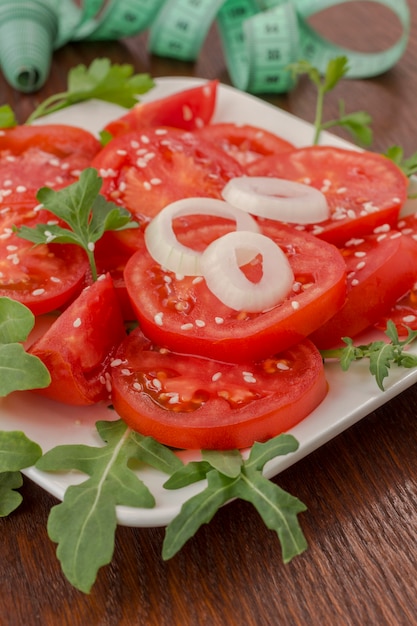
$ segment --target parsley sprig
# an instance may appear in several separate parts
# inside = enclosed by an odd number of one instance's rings
[[[41,188],[37,194],[37,199],[46,209],[66,223],[68,227],[57,224],[38,224],[34,227],[22,226],[15,230],[19,236],[36,244],[45,243],[70,243],[78,245],[84,249],[89,259],[93,280],[97,280],[97,270],[94,253],[95,244],[103,235],[105,231],[114,230],[121,230],[138,227],[138,223],[131,219],[131,213],[126,209],[108,201],[99,193],[102,185],[102,180],[94,168],[88,168],[81,173],[78,181],[60,190],[56,191],[48,187]]]
[[[34,120],[49,114],[63,109],[77,103],[92,99],[101,100],[119,105],[126,108],[130,108],[138,102],[138,95],[143,94],[150,90],[155,85],[149,74],[134,74],[134,67],[129,64],[112,64],[108,58],[100,58],[95,60],[87,67],[82,64],[71,69],[68,74],[67,87],[65,91],[52,95],[44,100],[31,114],[26,120],[26,124],[31,124]],[[6,105],[0,107],[0,128],[6,128],[16,125],[16,119],[10,106]]]
[[[342,371],[347,371],[354,361],[365,359],[369,359],[369,369],[371,373],[375,378],[379,388],[384,391],[384,381],[389,375],[389,371],[392,364],[406,368],[412,368],[417,366],[417,356],[409,353],[405,350],[417,337],[417,332],[407,328],[407,336],[404,340],[400,340],[396,327],[393,321],[389,320],[387,324],[386,335],[390,341],[380,340],[375,341],[362,345],[354,345],[353,340],[344,336],[343,341],[347,346],[339,348],[320,351],[324,359],[339,359]]]
[[[346,113],[345,108],[345,104],[343,100],[339,100],[339,117],[333,120],[323,121],[324,105],[325,95],[336,87],[337,83],[348,73],[348,59],[344,55],[330,60],[322,77],[319,70],[306,60],[301,60],[290,65],[289,68],[295,78],[301,75],[307,75],[317,89],[317,97],[314,126],[315,130],[313,141],[314,146],[318,144],[322,131],[338,126],[344,128],[354,137],[356,141],[365,146],[369,146],[372,142],[372,132],[370,125],[372,118],[367,112],[361,111],[350,113]]]

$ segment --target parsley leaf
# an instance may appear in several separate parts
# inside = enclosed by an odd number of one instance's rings
[[[10,105],[7,104],[0,106],[0,128],[9,128],[13,127],[17,125],[17,121],[14,113]]]
[[[112,64],[108,58],[100,58],[94,60],[89,67],[81,64],[70,70],[68,77],[67,90],[53,95],[43,101],[32,113],[25,123],[29,124],[38,118],[80,102],[92,99],[97,99],[116,104],[128,108],[134,106],[138,101],[137,94],[147,93],[155,84],[148,74],[133,74],[134,70],[133,66],[129,64]]]
[[[385,153],[385,155],[398,165],[407,177],[409,177],[416,173],[417,173],[417,152],[416,152],[408,158],[404,158],[404,152],[402,148],[398,146],[391,146]]]
[[[131,220],[131,212],[107,200],[99,194],[102,184],[102,180],[94,168],[88,168],[81,173],[78,181],[58,191],[45,186],[37,192],[37,198],[48,210],[67,224],[69,228],[54,224],[38,224],[34,227],[23,226],[15,230],[19,236],[36,244],[43,243],[70,243],[78,245],[84,249],[89,259],[93,280],[97,280],[97,270],[94,255],[95,243],[101,238],[105,231],[114,230],[120,230],[138,227],[138,223]]]
[[[379,388],[384,391],[384,380],[388,377],[391,364],[395,364],[401,367],[412,368],[417,366],[417,356],[409,353],[405,352],[406,347],[414,341],[417,337],[417,331],[408,330],[407,336],[405,340],[400,341],[396,327],[392,320],[388,320],[386,334],[390,341],[379,340],[362,345],[355,346],[351,338],[344,337],[343,340],[347,347],[325,350],[321,350],[321,354],[324,359],[339,359],[342,370],[347,371],[353,361],[360,360],[365,358],[369,359],[369,368],[370,372],[375,378]]]
[[[251,502],[261,516],[267,527],[277,533],[281,543],[283,562],[288,562],[307,548],[307,544],[298,522],[297,514],[306,510],[305,505],[297,499],[263,476],[262,471],[266,462],[277,456],[287,454],[298,449],[298,442],[290,435],[284,434],[273,438],[265,443],[256,443],[252,446],[248,459],[244,460],[239,451],[202,451],[202,461],[189,463],[175,472],[163,486],[169,490],[185,486],[203,478],[207,478],[207,487],[184,503],[179,514],[171,521],[166,530],[162,555],[165,560],[173,557],[204,523],[208,523],[220,507],[233,498],[239,498]]]
[[[183,465],[180,459],[168,448],[149,437],[145,437],[130,430],[121,419],[113,422],[101,421],[96,424],[97,430],[106,445],[96,447],[84,445],[66,445],[58,446],[45,453],[35,466],[42,471],[54,471],[77,470],[89,476],[85,481],[67,488],[63,502],[52,508],[48,520],[48,533],[52,541],[58,543],[57,555],[61,563],[64,574],[73,586],[87,594],[94,583],[99,568],[110,562],[114,549],[114,537],[117,523],[116,505],[152,508],[156,502],[148,489],[131,468],[132,462],[144,462],[166,473],[171,473]]]
[[[345,108],[344,101],[339,101],[339,118],[323,122],[323,113],[325,96],[329,91],[333,90],[338,83],[348,73],[348,59],[344,55],[330,60],[323,77],[320,72],[306,60],[301,60],[295,63],[289,65],[289,69],[295,78],[300,75],[307,75],[317,88],[317,101],[314,125],[315,129],[313,144],[317,146],[322,131],[333,127],[340,126],[344,128],[361,144],[367,146],[372,143],[372,131],[370,127],[371,118],[368,113],[361,111],[355,113],[345,114]]]

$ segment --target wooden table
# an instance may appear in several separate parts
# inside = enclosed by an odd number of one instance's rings
[[[417,388],[411,388],[276,478],[276,482],[302,500],[309,509],[300,518],[310,549],[287,565],[282,565],[277,535],[267,530],[254,510],[248,504],[236,502],[223,508],[171,561],[163,562],[160,556],[164,529],[118,527],[113,563],[101,570],[90,595],[77,591],[64,579],[55,555],[55,545],[47,538],[46,521],[55,499],[26,478],[22,491],[24,502],[16,512],[1,521],[0,574],[0,623],[6,626],[88,625],[113,626],[120,625],[185,626],[242,625],[265,626],[321,625],[395,626],[417,624]],[[382,76],[368,80],[344,81],[326,100],[325,117],[335,117],[339,99],[344,97],[348,111],[364,109],[373,114],[374,150],[383,151],[393,144],[402,145],[407,156],[417,149],[417,8],[415,0],[410,0],[413,22],[408,50],[395,67]],[[35,105],[51,93],[64,89],[68,69],[82,62],[88,64],[97,56],[108,56],[115,62],[133,62],[137,71],[148,71],[154,75],[193,75],[230,82],[214,27],[195,65],[147,56],[145,34],[124,42],[71,44],[55,52],[49,81],[38,94],[24,96],[12,90],[0,76],[0,103],[9,102],[23,120]],[[365,2],[329,11],[314,23],[337,40],[365,49],[384,47],[393,41],[400,31],[389,12]],[[265,99],[305,119],[313,121],[315,93],[308,81],[302,80],[290,94]]]

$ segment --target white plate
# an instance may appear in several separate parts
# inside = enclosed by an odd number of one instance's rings
[[[357,362],[346,372],[342,372],[338,363],[326,364],[329,393],[321,405],[291,431],[301,445],[296,452],[273,460],[265,466],[265,475],[270,478],[298,461],[416,382],[417,370],[392,369],[384,393],[379,390],[365,363]],[[44,452],[57,445],[80,443],[90,445],[102,445],[95,428],[95,421],[116,418],[105,405],[83,408],[67,407],[27,392],[17,392],[0,401],[0,430],[21,430],[40,445]],[[313,130],[311,125],[254,97],[220,84],[214,121],[229,121],[254,124],[276,132],[299,146],[312,144]],[[123,525],[145,527],[166,525],[177,515],[183,502],[204,487],[205,483],[201,482],[180,490],[169,491],[162,488],[167,476],[149,467],[137,472],[156,498],[156,506],[152,509],[117,507],[118,522]],[[102,102],[87,102],[47,117],[49,121],[69,123],[97,132],[110,120],[124,112],[119,107]],[[86,477],[77,472],[46,473],[31,467],[24,472],[30,479],[61,500],[68,486],[82,481]],[[201,79],[179,78],[159,78],[156,87],[141,100],[149,100],[202,83]],[[350,143],[329,134],[323,134],[322,143],[353,148]],[[184,460],[199,459],[199,451],[183,451],[180,457]],[[365,335],[360,341],[369,341],[372,337]]]

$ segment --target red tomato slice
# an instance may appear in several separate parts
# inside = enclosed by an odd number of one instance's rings
[[[36,245],[19,237],[12,230],[13,226],[27,225],[32,227],[38,222],[47,222],[51,215],[46,211],[34,211],[31,205],[16,205],[1,212],[0,223],[0,296],[6,296],[24,304],[36,315],[47,313],[63,306],[81,290],[89,264],[86,254],[79,246],[68,244],[42,244]]]
[[[51,125],[28,126],[24,125],[0,130],[0,198],[3,203],[25,202],[30,201],[36,202],[35,196],[38,189],[43,186],[49,186],[56,189],[69,185],[77,180],[81,171],[90,165],[92,159],[101,148],[100,142],[89,132],[80,128],[66,125],[50,124]]]
[[[145,435],[152,436],[164,444],[178,448],[197,449],[232,449],[249,447],[256,441],[262,442],[293,427],[319,405],[328,391],[321,356],[312,343],[307,340],[279,354],[260,361],[237,365],[163,351],[152,346],[139,330],[134,330],[120,346],[113,361],[112,374],[112,401],[116,410],[129,426]]]
[[[399,211],[407,196],[408,179],[398,167],[389,159],[382,155],[369,152],[360,152],[325,146],[312,146],[261,159],[247,168],[247,174],[255,176],[272,176],[309,184],[323,191],[329,204],[331,215],[330,219],[321,223],[302,227],[307,231],[338,246],[342,246],[351,238],[371,234],[376,227],[386,223],[395,228]]]
[[[97,281],[83,291],[79,296],[56,320],[46,333],[29,348],[29,352],[42,360],[50,372],[52,380],[50,386],[36,392],[53,399],[70,405],[87,405],[108,399],[110,392],[108,369],[114,352],[126,335],[117,297],[109,275],[103,275]]]
[[[175,200],[193,196],[220,198],[223,187],[230,178],[244,174],[242,168],[234,159],[212,144],[190,133],[181,130],[157,127],[148,129],[141,133],[131,133],[114,139],[97,155],[92,164],[103,178],[102,194],[108,199],[127,208],[140,221],[147,222],[164,207]]]
[[[230,123],[216,123],[202,128],[197,131],[198,136],[214,143],[228,154],[234,158],[244,167],[263,157],[281,153],[288,150],[294,149],[294,145],[275,134],[255,126],[249,125],[241,125]]]
[[[333,246],[312,236],[273,222],[268,222],[263,225],[263,232],[274,240],[286,253],[295,275],[295,281],[292,292],[283,302],[262,313],[249,313],[234,310],[226,306],[210,292],[204,281],[189,277],[182,278],[163,270],[150,256],[144,246],[128,260],[125,271],[125,282],[136,314],[144,333],[156,344],[176,352],[194,354],[229,362],[243,362],[265,358],[272,353],[281,351],[298,342],[317,328],[340,308],[345,298],[345,263],[339,251]],[[224,226],[213,225],[201,228],[207,231],[202,238],[198,229],[193,229],[185,220],[177,238],[190,247],[194,241],[209,241],[209,231],[212,239],[224,233]],[[259,267],[250,263],[251,270],[256,271],[259,279]]]
[[[413,286],[417,278],[417,243],[404,236],[398,231],[387,231],[358,240],[353,240],[341,250],[348,269],[347,299],[343,307],[327,322],[309,337],[321,349],[326,349],[341,345],[341,337],[353,337],[378,321],[384,314],[388,312],[393,304]]]
[[[148,102],[138,104],[125,114],[107,124],[104,129],[114,137],[130,132],[153,126],[170,126],[186,130],[193,130],[209,123],[213,115],[216,102],[218,80],[212,80],[202,85],[178,92],[162,98]]]
[[[388,320],[393,321],[396,326],[399,337],[405,337],[408,333],[408,329],[417,330],[417,282],[412,287],[409,292],[399,299],[389,311],[374,325],[379,329],[385,331],[387,327]],[[398,230],[400,230],[404,236],[408,237],[417,242],[417,214],[411,214],[400,219],[397,225]]]

